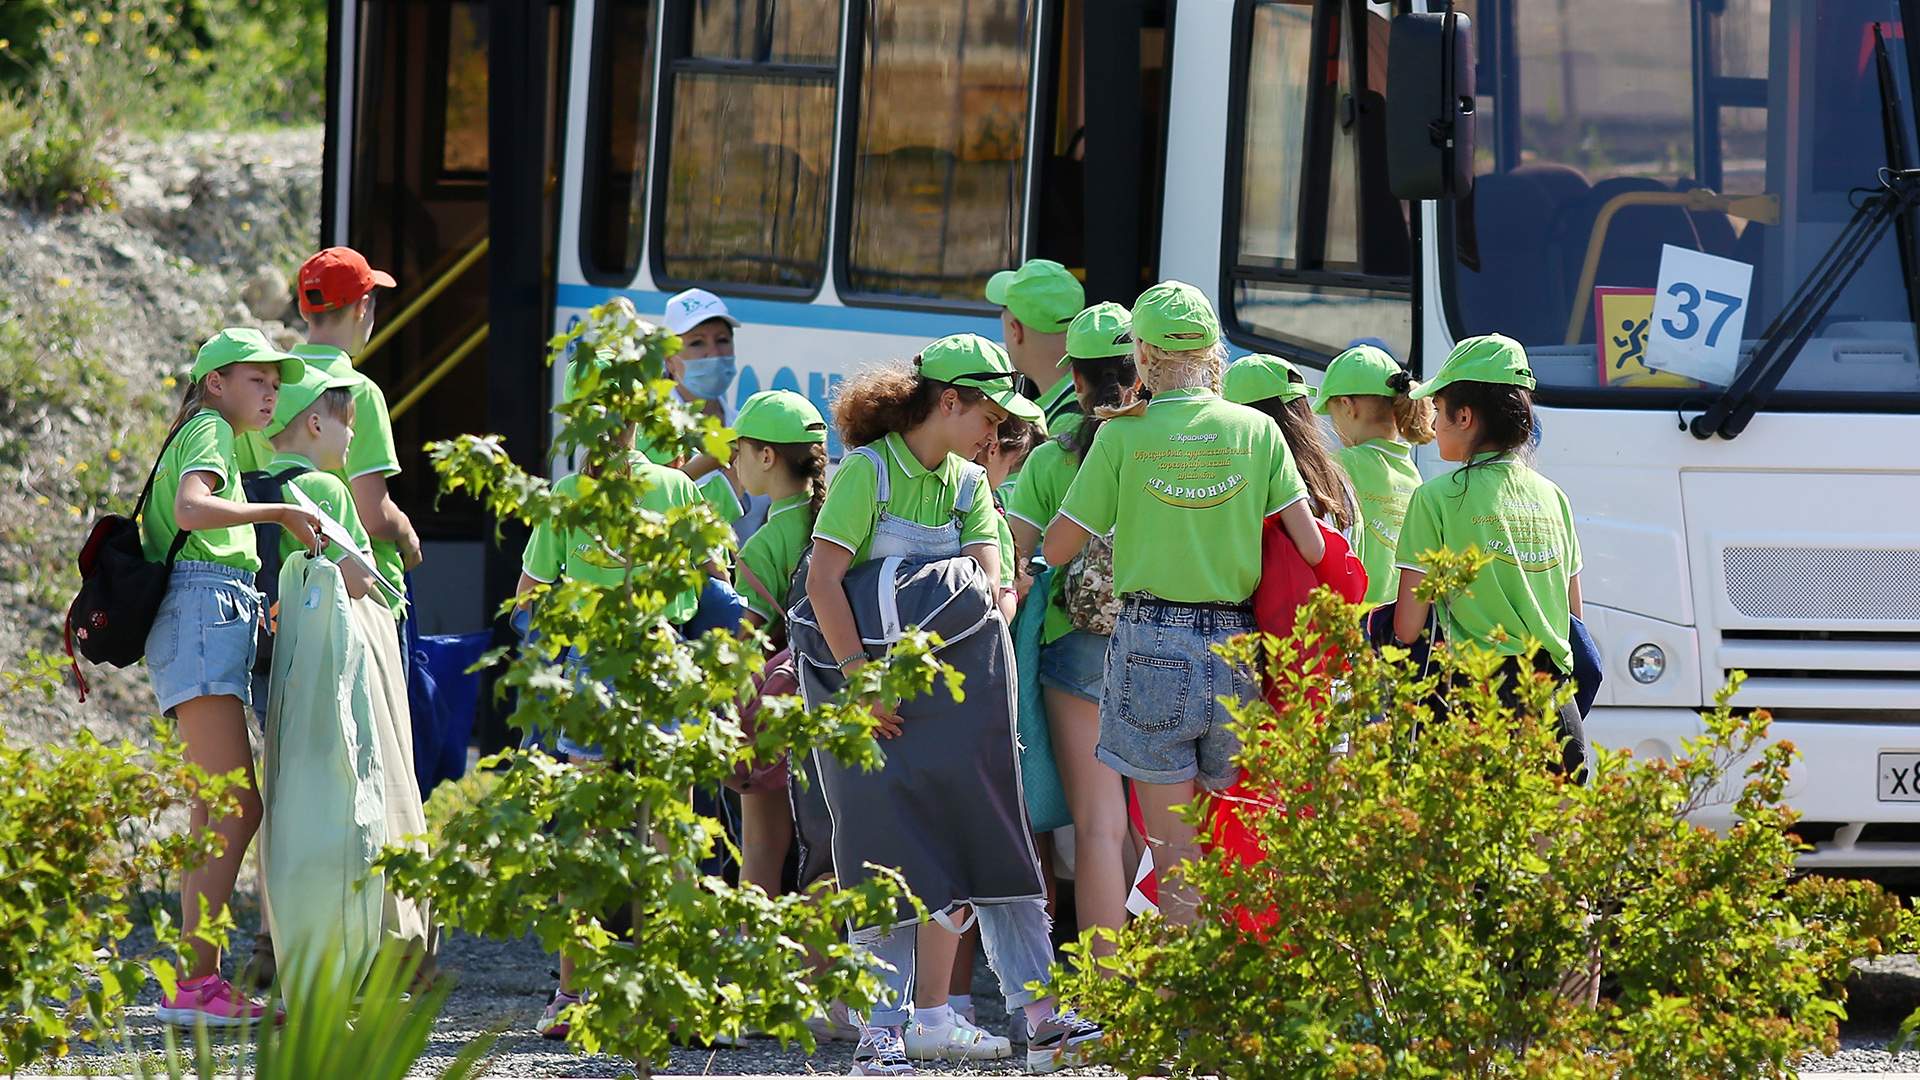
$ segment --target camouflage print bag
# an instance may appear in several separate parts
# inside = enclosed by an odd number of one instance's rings
[[[1094,536],[1066,566],[1064,575],[1063,606],[1074,629],[1105,636],[1113,633],[1123,603],[1113,589],[1113,552],[1110,539]]]

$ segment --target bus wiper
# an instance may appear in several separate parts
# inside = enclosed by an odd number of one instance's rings
[[[1914,234],[1909,215],[1920,202],[1920,171],[1906,166],[1903,138],[1898,134],[1901,112],[1886,45],[1877,24],[1874,29],[1882,99],[1881,122],[1891,164],[1878,174],[1879,187],[1868,192],[1857,205],[1854,215],[1762,333],[1750,361],[1725,391],[1688,428],[1697,439],[1738,437],[1773,392],[1818,325],[1839,298],[1891,224],[1900,219],[1904,242]],[[1920,294],[1914,279],[1916,271],[1904,249],[1901,256],[1911,310]],[[1920,328],[1920,314],[1910,310],[1909,315]]]

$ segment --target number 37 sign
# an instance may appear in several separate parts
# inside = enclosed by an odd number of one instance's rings
[[[1666,244],[1663,248],[1646,349],[1646,366],[1725,387],[1734,380],[1748,303],[1753,269],[1752,265]]]

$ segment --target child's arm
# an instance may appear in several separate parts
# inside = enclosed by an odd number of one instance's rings
[[[1424,580],[1425,572],[1404,566],[1400,567],[1400,590],[1394,614],[1394,629],[1397,640],[1404,644],[1413,644],[1425,629],[1431,610],[1430,603],[1415,598],[1415,588]]]
[[[723,467],[721,461],[709,454],[702,453],[697,455],[680,466],[681,470],[694,480],[698,481],[715,471]]]
[[[844,590],[844,577],[852,562],[853,552],[830,541],[816,543],[809,565],[807,592],[824,637],[836,661],[844,661],[841,671],[849,676],[866,663],[867,657],[852,611]],[[879,724],[875,732],[886,739],[900,734],[900,718],[877,703],[869,704]]]
[[[302,546],[310,550],[317,546],[320,523],[317,516],[300,507],[281,503],[257,504],[232,501],[216,494],[210,472],[195,470],[183,476],[173,506],[175,524],[182,530],[216,529],[238,525],[279,524]]]
[[[357,561],[343,559],[336,564],[342,575],[344,586],[350,598],[358,600],[366,596],[375,588],[374,576]]]
[[[1325,542],[1306,500],[1299,500],[1282,509],[1278,515],[1284,529],[1305,561],[1311,566],[1317,566],[1325,556]]]
[[[1056,517],[1046,531],[1042,551],[1049,566],[1064,566],[1078,554],[1092,537],[1091,533],[1077,522],[1062,513]]]
[[[1044,538],[1041,530],[1020,518],[1008,515],[1008,523],[1014,542],[1017,560],[1023,565],[1040,546]]]
[[[1574,617],[1584,619],[1583,608],[1583,599],[1580,582],[1580,577],[1578,572],[1569,578],[1568,587],[1568,601],[1570,613]]]

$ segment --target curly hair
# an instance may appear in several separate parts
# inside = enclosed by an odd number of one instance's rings
[[[831,398],[831,414],[844,442],[849,447],[864,446],[880,440],[890,433],[908,431],[925,421],[946,390],[954,390],[963,402],[970,405],[987,399],[979,390],[924,378],[917,371],[922,359],[916,354],[909,369],[891,366],[864,371],[841,383]]]
[[[1122,416],[1141,416],[1152,394],[1189,387],[1202,387],[1219,394],[1225,358],[1224,349],[1218,343],[1196,350],[1167,350],[1140,340],[1135,347],[1135,363],[1144,391],[1133,403],[1124,407],[1098,407],[1094,416],[1102,421]]]

